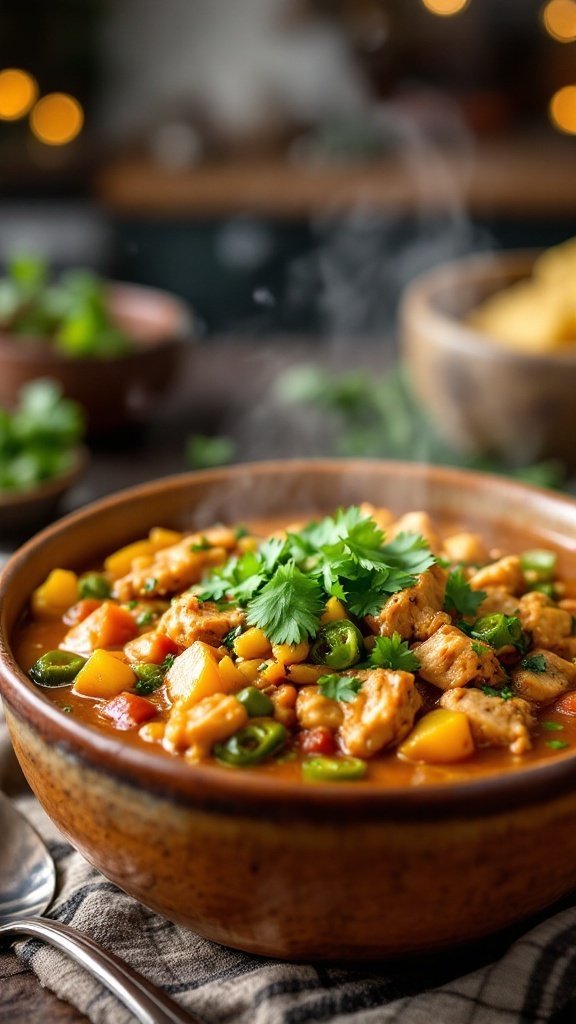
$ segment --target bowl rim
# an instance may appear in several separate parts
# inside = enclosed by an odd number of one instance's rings
[[[184,299],[166,289],[115,279],[103,279],[103,285],[108,293],[132,293],[135,299],[145,296],[151,299],[156,298],[171,305],[175,313],[175,330],[163,332],[145,343],[138,342],[128,351],[119,355],[107,357],[72,357],[57,351],[50,345],[48,337],[40,334],[14,335],[7,330],[0,329],[0,363],[32,363],[40,361],[48,366],[53,366],[55,370],[64,365],[78,365],[83,367],[102,366],[107,367],[139,360],[144,356],[171,347],[179,347],[197,340],[197,333],[194,329],[195,319],[192,309]]]
[[[524,272],[527,278],[536,258],[544,250],[534,248],[469,253],[460,258],[447,261],[420,274],[408,283],[401,296],[399,314],[403,335],[425,320],[426,335],[433,336],[441,349],[466,351],[478,358],[516,365],[521,363],[534,370],[552,366],[573,369],[576,363],[576,344],[566,351],[561,349],[544,354],[524,351],[495,343],[491,335],[438,308],[436,302],[438,290],[452,283],[455,288],[463,282],[459,280],[463,275],[466,281],[496,278],[499,270],[517,271],[520,279]]]
[[[210,765],[194,765],[158,756],[155,751],[133,746],[62,713],[55,705],[42,696],[16,663],[5,628],[4,600],[12,581],[34,556],[72,525],[81,525],[106,510],[121,509],[125,502],[144,500],[162,491],[186,487],[195,482],[215,483],[254,474],[306,472],[340,474],[353,469],[389,471],[446,485],[495,487],[521,498],[537,498],[569,510],[576,522],[576,499],[535,486],[486,473],[415,462],[336,458],[269,460],[173,475],[118,491],[80,508],[38,532],[12,555],[0,574],[0,692],[13,713],[57,746],[99,770],[116,777],[119,782],[151,791],[182,803],[260,814],[281,811],[312,817],[323,811],[332,817],[335,811],[379,820],[384,816],[413,820],[472,817],[530,805],[573,789],[576,778],[576,751],[559,755],[553,759],[505,773],[462,782],[406,787],[381,787],[361,780],[345,786],[332,783],[307,784]]]

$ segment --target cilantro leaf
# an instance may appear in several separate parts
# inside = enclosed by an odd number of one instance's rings
[[[381,636],[376,638],[375,645],[369,656],[369,661],[371,665],[391,670],[403,670],[409,672],[416,672],[419,667],[419,660],[416,654],[410,650],[407,641],[402,641],[400,634],[394,632],[391,637]]]
[[[373,575],[369,580],[363,579],[346,582],[344,599],[352,613],[360,617],[367,615],[376,615],[382,608],[388,598],[394,593],[412,586],[416,583],[416,577],[395,569],[383,569]]]
[[[420,535],[402,532],[392,541],[383,547],[382,552],[386,564],[390,566],[411,574],[420,574],[437,562],[431,551],[427,541]]]
[[[349,676],[340,676],[336,674],[327,674],[319,678],[318,683],[319,690],[322,695],[331,699],[346,702],[352,702],[358,694],[363,684],[363,680],[357,677]]]
[[[487,645],[480,643],[476,641],[471,641],[471,647],[472,651],[480,657],[486,654],[489,649]]]
[[[548,667],[545,656],[541,654],[529,655],[520,661],[520,668],[537,673],[543,673],[548,671]]]
[[[514,697],[514,691],[509,687],[503,687],[500,689],[495,688],[485,684],[481,689],[485,696],[498,697],[505,701],[509,700]]]
[[[304,574],[293,561],[279,567],[272,577],[249,603],[247,610],[247,624],[260,627],[271,642],[278,644],[294,644],[316,635],[319,627],[319,618],[324,606],[324,602],[322,588],[316,580]]]
[[[475,616],[481,604],[486,596],[485,592],[472,590],[464,575],[462,568],[454,570],[450,573],[447,580],[444,607],[450,614],[456,614],[460,617],[468,617]]]

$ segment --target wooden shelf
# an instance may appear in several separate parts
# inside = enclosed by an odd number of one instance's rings
[[[358,208],[383,212],[392,209],[430,211],[464,207],[469,213],[519,216],[576,215],[576,139],[562,139],[546,136],[478,144],[475,151],[432,155],[421,165],[395,158],[363,164],[296,166],[280,159],[208,162],[184,172],[172,172],[144,159],[128,158],[109,163],[100,172],[95,183],[97,195],[106,207],[118,213],[148,217],[224,217],[242,213],[289,219],[304,218]]]

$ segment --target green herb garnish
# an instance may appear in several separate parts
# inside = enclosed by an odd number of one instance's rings
[[[357,677],[333,674],[321,676],[318,681],[318,687],[322,695],[328,698],[344,702],[350,702],[354,700],[358,694],[363,684],[363,680]]]
[[[200,541],[192,543],[190,546],[190,552],[195,553],[205,551],[211,549],[212,545],[205,536],[202,536]]]
[[[148,593],[154,591],[157,586],[157,579],[153,577],[150,577],[145,580],[142,588],[144,592]]]
[[[554,721],[544,721],[540,723],[544,729],[548,731],[563,731],[564,726]]]
[[[447,612],[463,617],[470,617],[475,615],[486,596],[486,592],[472,590],[464,575],[462,568],[454,570],[450,573],[447,580],[444,607]]]
[[[235,641],[241,634],[243,630],[242,625],[238,625],[229,631],[223,638],[222,643],[228,650],[232,650]]]
[[[489,649],[485,644],[480,643],[476,641],[471,641],[471,647],[472,651],[480,657],[486,654]]]
[[[546,746],[552,749],[558,750],[567,748],[570,744],[567,741],[558,739],[559,740],[551,740],[546,742]]]
[[[484,695],[492,697],[498,697],[505,701],[512,699],[514,696],[514,691],[509,687],[503,687],[499,689],[486,685],[485,685],[481,688]]]
[[[522,659],[519,666],[523,669],[537,673],[543,673],[548,671],[548,667],[545,656],[541,654],[536,655],[529,655]]]
[[[145,610],[138,615],[136,619],[136,623],[138,627],[144,627],[151,624],[155,617],[154,613],[150,610]]]
[[[381,636],[377,637],[373,648],[368,659],[371,666],[392,670],[401,670],[409,672],[416,672],[419,667],[419,661],[417,655],[409,649],[408,641],[402,641],[400,634],[394,632],[391,637]]]
[[[62,397],[60,386],[49,380],[38,380],[24,386],[20,391],[18,406],[13,413],[0,408],[0,493],[23,491],[34,487],[43,481],[62,475],[72,468],[74,460],[74,451],[84,432],[84,416],[80,406],[76,402]]]

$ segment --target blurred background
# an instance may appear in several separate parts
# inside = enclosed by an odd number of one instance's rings
[[[158,403],[154,437],[118,434],[99,443],[104,468],[91,485],[96,492],[144,476],[220,459],[327,452],[336,430],[338,451],[432,457],[414,438],[414,425],[398,407],[377,430],[358,413],[364,383],[355,371],[384,372],[396,360],[398,299],[407,283],[425,269],[469,253],[521,247],[547,247],[576,234],[576,2],[569,0],[234,0],[51,0],[4,0],[0,9],[0,261],[5,269],[16,252],[43,256],[54,274],[72,267],[90,268],[104,277],[168,290],[194,311],[189,367],[181,373],[176,396]],[[283,416],[277,409],[294,401],[322,408],[323,416]],[[115,468],[113,450],[123,446],[140,454]],[[398,398],[396,383],[384,398],[388,410]],[[203,451],[198,436],[224,443]],[[398,435],[383,443],[383,431]]]

